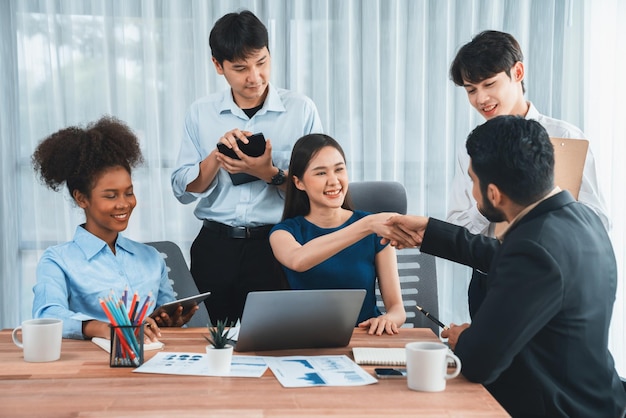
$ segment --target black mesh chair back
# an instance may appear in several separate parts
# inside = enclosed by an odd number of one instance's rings
[[[439,327],[416,309],[417,304],[434,316],[439,317],[436,266],[435,256],[421,253],[418,248],[397,250],[398,268],[403,300],[407,316],[407,319],[403,327],[410,327],[431,328],[437,336],[440,331]],[[365,181],[361,182],[350,182],[349,191],[354,208],[374,213],[383,212],[393,212],[406,214],[407,208],[407,200],[406,189],[401,183],[393,181]],[[384,305],[377,287],[377,297],[379,309],[384,312]]]
[[[173,242],[169,241],[158,241],[156,242],[147,242],[146,244],[156,248],[164,258],[168,271],[168,275],[177,298],[178,299],[199,294],[198,289],[194,281],[185,259],[179,246]],[[209,323],[209,317],[208,312],[204,303],[200,303],[199,308],[191,319],[186,325],[190,327],[206,327]]]

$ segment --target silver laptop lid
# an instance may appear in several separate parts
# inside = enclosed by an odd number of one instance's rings
[[[238,339],[234,349],[238,352],[306,348],[343,347],[349,343],[366,293],[365,289],[325,289],[323,290],[290,290],[250,292],[247,297],[242,316]]]

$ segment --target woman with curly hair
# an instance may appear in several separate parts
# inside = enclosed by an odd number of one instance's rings
[[[126,289],[131,296],[135,291],[141,298],[151,294],[157,305],[175,300],[163,258],[153,247],[128,239],[120,233],[126,229],[136,202],[130,170],[143,161],[137,138],[123,122],[111,117],[105,117],[84,127],[68,127],[49,136],[38,145],[32,157],[33,165],[44,184],[57,192],[65,183],[72,199],[85,213],[85,223],[77,227],[73,240],[47,249],[42,256],[37,267],[37,282],[34,288],[33,318],[49,317],[63,319],[63,338],[82,339],[96,337],[110,337],[109,322],[98,300],[109,297],[112,290],[119,298]],[[189,320],[195,310],[182,317],[182,306],[172,316],[162,313],[146,320],[145,335],[147,340],[156,340],[160,335],[159,326],[181,326]]]

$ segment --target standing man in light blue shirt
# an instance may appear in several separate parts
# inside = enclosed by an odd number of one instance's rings
[[[322,132],[322,126],[315,104],[306,96],[273,86],[269,83],[271,66],[267,29],[252,12],[244,11],[225,15],[217,21],[210,34],[212,60],[218,74],[223,75],[230,86],[228,90],[201,98],[191,105],[186,115],[184,133],[179,153],[177,167],[171,178],[174,195],[184,205],[198,200],[194,215],[203,221],[203,226],[191,247],[191,272],[200,291],[212,291],[211,295],[205,302],[212,322],[219,320],[240,318],[247,293],[251,291],[280,289],[285,287],[280,270],[269,245],[268,234],[273,225],[280,221],[284,203],[284,184],[292,146],[298,138],[309,133]],[[260,157],[250,157],[240,150],[237,140],[245,144],[252,133],[263,133],[266,139],[265,151]],[[217,151],[217,143],[224,144],[235,152],[239,159],[229,157]],[[235,184],[231,175],[248,174],[248,181],[242,184]]]

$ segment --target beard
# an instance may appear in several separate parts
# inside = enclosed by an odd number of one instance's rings
[[[506,218],[504,212],[500,210],[495,208],[487,198],[483,194],[482,199],[482,205],[476,205],[479,211],[485,218],[491,222],[496,223],[506,221]]]

